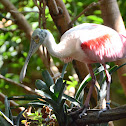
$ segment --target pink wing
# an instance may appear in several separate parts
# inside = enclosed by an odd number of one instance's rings
[[[102,63],[114,61],[119,59],[123,57],[124,52],[122,40],[121,42],[120,38],[118,34],[116,35],[118,36],[112,35],[108,33],[93,39],[91,39],[87,41],[82,42],[81,47],[84,52],[87,56],[88,57],[93,61],[91,62],[98,62]]]

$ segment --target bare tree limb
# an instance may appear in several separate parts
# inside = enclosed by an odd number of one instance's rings
[[[77,124],[79,126],[85,126],[86,124],[90,124],[105,123],[111,121],[117,120],[121,119],[126,118],[126,105],[122,105],[124,106],[117,107],[106,111],[101,113],[99,117],[98,114],[99,116],[99,109],[98,111],[96,110],[88,110],[87,115],[82,117],[83,118],[79,118],[75,120],[75,118],[73,118],[73,122],[69,125],[72,126],[73,123]],[[76,116],[77,118],[77,115]]]
[[[6,78],[2,75],[0,73],[0,79],[2,79],[10,83],[23,88],[28,92],[34,94],[36,94],[36,92],[29,87],[24,85],[25,84],[21,84],[14,81],[8,78]]]

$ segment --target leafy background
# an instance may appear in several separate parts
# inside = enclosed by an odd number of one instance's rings
[[[19,82],[19,76],[21,69],[22,68],[28,52],[30,42],[22,31],[18,29],[17,25],[12,21],[16,19],[12,18],[10,13],[6,12],[1,3],[0,5],[0,58],[0,74],[17,82]],[[31,59],[29,63],[26,76],[23,83],[27,85],[33,89],[35,89],[35,80],[37,79],[41,79],[41,73],[42,69],[46,69],[43,63],[37,54],[34,54]],[[27,12],[26,14],[26,11],[38,11],[37,7],[34,4],[32,0],[25,0],[21,1],[17,0],[10,0],[18,9],[19,12],[22,12],[25,17],[31,26],[33,30],[37,28],[38,26],[38,13],[34,12]],[[126,104],[126,98],[117,76],[117,73],[112,74],[111,95],[111,100],[116,104]],[[76,16],[81,12],[82,12],[84,8],[94,1],[95,0],[84,0],[86,1],[78,0],[63,0],[67,8],[72,19]],[[101,12],[98,7],[94,7],[84,15],[80,16],[74,25],[80,24],[86,22],[91,22],[101,24],[103,24],[103,21],[101,17]],[[1,79],[0,80],[0,92],[1,92],[9,97],[9,96],[18,95],[23,95],[27,93],[26,91],[21,88],[7,82]],[[46,8],[46,14],[47,20],[46,24],[47,28],[51,31],[54,36],[56,40],[56,42],[59,42],[60,37],[55,25],[54,24],[50,15],[49,12],[48,8]],[[67,68],[67,72],[65,75],[65,80],[69,80],[67,83],[69,84],[68,91],[72,85],[74,88],[77,84],[76,78],[74,79],[75,72],[74,71],[71,63],[70,63]],[[125,12],[126,5],[126,1],[124,0],[118,0],[118,3],[120,10],[122,16],[125,24],[126,24],[126,10]],[[63,63],[58,59],[54,57],[53,56],[54,63],[58,68],[60,72],[61,72],[63,65]],[[121,120],[123,121],[115,121],[117,126],[123,126],[123,122],[125,122],[125,120]],[[3,103],[1,101],[0,103],[0,108],[3,109],[4,107]],[[114,63],[110,63],[110,67],[114,65]],[[20,101],[17,102],[20,104]],[[6,17],[7,19],[3,18]],[[72,81],[73,83],[70,82]]]

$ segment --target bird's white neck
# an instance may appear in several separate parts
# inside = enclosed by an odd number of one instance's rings
[[[62,48],[61,44],[60,43],[58,44],[56,43],[54,38],[52,34],[48,31],[47,32],[47,36],[43,45],[45,46],[51,55],[55,57],[62,58],[63,57]]]

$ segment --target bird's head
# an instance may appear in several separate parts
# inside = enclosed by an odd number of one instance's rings
[[[32,53],[33,54],[36,52],[40,45],[43,45],[45,41],[47,34],[47,30],[43,30],[39,28],[38,28],[32,33],[31,40],[30,48],[29,52],[31,49]]]
[[[47,34],[47,30],[43,30],[39,28],[37,28],[32,34],[31,38],[31,42],[29,52],[27,57],[25,61],[25,63],[21,71],[20,76],[20,82],[22,82],[22,81],[25,76],[28,63],[32,55],[37,51],[41,44],[42,46],[46,40]]]

